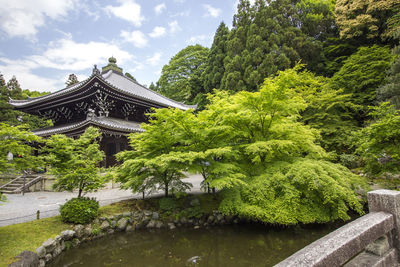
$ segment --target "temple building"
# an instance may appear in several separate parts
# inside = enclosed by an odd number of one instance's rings
[[[56,134],[64,134],[70,137],[77,137],[84,132],[87,127],[92,126],[99,128],[102,133],[100,145],[106,156],[103,166],[111,166],[116,163],[114,155],[120,151],[127,149],[128,145],[127,134],[134,132],[141,132],[140,123],[147,122],[146,113],[150,112],[152,107],[157,108],[177,108],[185,110],[196,106],[186,105],[163,96],[141,85],[124,75],[121,68],[117,66],[115,58],[111,57],[107,66],[103,67],[101,72],[95,65],[91,76],[87,79],[50,94],[25,100],[10,100],[10,104],[16,109],[31,114],[51,119],[53,123],[52,127],[40,129],[32,131],[38,136],[47,137]]]

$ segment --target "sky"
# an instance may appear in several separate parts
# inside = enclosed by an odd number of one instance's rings
[[[89,77],[95,64],[100,68],[108,64],[108,58],[114,56],[117,60],[117,65],[134,76],[139,83],[149,86],[151,82],[156,83],[161,74],[162,67],[178,52],[189,45],[200,44],[207,47],[211,46],[215,32],[222,20],[231,28],[233,15],[235,14],[238,0],[101,0],[0,0],[0,72],[7,82],[14,74],[23,89],[53,92],[64,88],[69,74],[75,73],[80,81]]]

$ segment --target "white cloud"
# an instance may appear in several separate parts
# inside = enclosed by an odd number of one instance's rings
[[[196,35],[198,36],[193,36],[188,40],[187,41],[188,44],[203,44],[210,40],[211,37],[206,35]]]
[[[162,54],[158,52],[157,52],[152,56],[147,58],[146,62],[153,66],[155,66],[159,64]]]
[[[111,55],[118,59],[118,65],[122,64],[128,60],[131,60],[133,56],[115,45],[110,43],[99,42],[77,43],[70,39],[62,39],[49,43],[49,47],[43,54],[28,56],[22,59],[10,59],[3,57],[0,58],[0,70],[4,75],[7,80],[15,75],[23,88],[28,88],[33,90],[48,91],[53,91],[65,87],[65,75],[91,69],[95,63],[101,66],[107,65],[107,60]],[[55,78],[44,78],[34,73],[45,68],[61,71],[63,74]],[[81,75],[79,75],[80,80],[83,80]]]
[[[47,18],[57,20],[65,18],[69,11],[78,9],[79,4],[79,0],[65,0],[61,1],[47,0],[37,0],[33,1],[19,0],[0,0],[0,28],[10,37],[23,37],[34,40],[39,28],[40,27],[44,26]]]
[[[162,13],[166,8],[166,7],[165,3],[162,3],[154,7],[154,12],[158,15]]]
[[[126,31],[121,31],[121,32],[120,36],[127,42],[132,42],[135,47],[142,48],[146,46],[148,42],[148,40],[145,35],[140,31],[134,31],[130,32]]]
[[[169,30],[171,34],[172,32],[172,34],[181,30],[182,30],[177,21],[178,20],[175,20],[167,24],[169,25]]]
[[[206,10],[206,12],[204,16],[205,16],[209,17],[208,16],[216,18],[217,17],[221,14],[221,9],[215,8],[210,5],[206,4],[203,5],[203,6]]]
[[[133,0],[119,0],[120,6],[111,6],[109,5],[105,7],[105,10],[109,13],[111,13],[117,17],[130,22],[137,27],[140,27],[145,18],[141,15],[141,6],[138,4]]]
[[[166,29],[164,27],[156,26],[153,30],[149,35],[150,37],[155,38],[161,37],[165,35],[166,33]]]

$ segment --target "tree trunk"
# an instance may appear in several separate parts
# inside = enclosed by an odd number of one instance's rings
[[[79,199],[81,196],[82,192],[82,188],[79,188],[78,197]]]
[[[169,185],[166,181],[165,186],[165,197],[168,197],[168,189],[169,191],[168,185]]]

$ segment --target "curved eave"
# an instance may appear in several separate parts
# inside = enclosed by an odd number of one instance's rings
[[[57,127],[53,127],[45,129],[41,129],[33,131],[34,134],[45,137],[57,134],[60,134],[74,131],[92,126],[98,127],[104,129],[115,131],[126,134],[134,132],[141,132],[145,131],[141,128],[139,123],[131,122],[103,117],[96,117],[92,118],[89,118],[83,121],[62,126]]]

